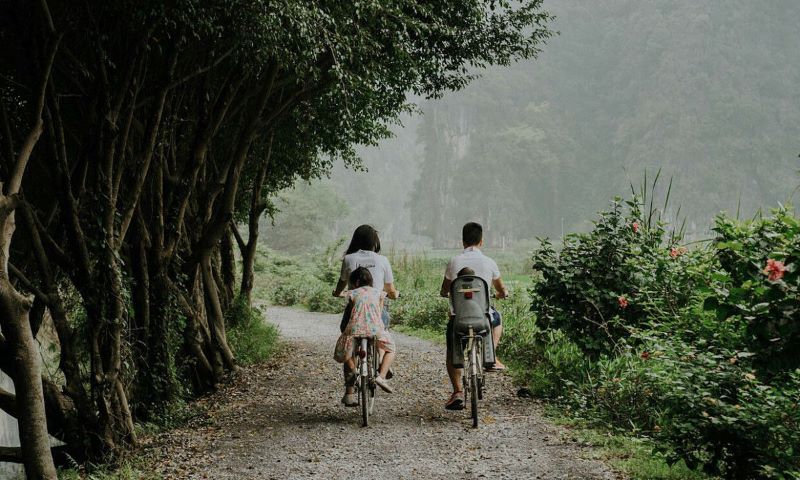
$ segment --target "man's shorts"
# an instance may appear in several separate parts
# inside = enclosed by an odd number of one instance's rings
[[[493,329],[494,328],[500,326],[502,323],[502,319],[500,314],[494,307],[490,307],[490,311],[491,317],[490,323]]]

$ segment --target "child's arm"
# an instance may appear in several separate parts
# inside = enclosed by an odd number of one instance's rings
[[[342,331],[345,331],[344,330],[349,323],[351,318],[353,306],[354,306],[353,301],[351,298],[347,303],[341,324],[342,326]]]

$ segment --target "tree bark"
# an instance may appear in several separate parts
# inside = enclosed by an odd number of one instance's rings
[[[263,186],[268,171],[271,158],[274,133],[271,131],[266,155],[260,164],[253,182],[248,220],[248,240],[244,247],[238,236],[242,258],[242,279],[240,291],[240,295],[245,301],[248,307],[252,307],[252,290],[254,286],[254,268],[259,232],[259,225],[261,217],[267,205],[262,198]],[[231,228],[236,229],[235,224]]]
[[[225,368],[232,370],[236,369],[234,356],[228,345],[226,336],[224,316],[221,305],[217,285],[212,270],[211,259],[211,255],[205,255],[201,258],[200,267],[206,300],[208,304],[208,308],[207,315],[212,342],[217,352],[221,355]]]
[[[56,479],[55,469],[50,451],[49,440],[41,379],[41,371],[37,345],[31,333],[28,321],[30,301],[18,294],[6,277],[0,280],[0,313],[4,318],[2,331],[11,347],[11,353],[14,358],[14,367],[17,372],[15,386],[19,419],[19,434],[22,447],[22,457],[28,479]]]

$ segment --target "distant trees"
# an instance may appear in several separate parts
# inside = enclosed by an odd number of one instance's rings
[[[677,1],[667,4],[620,1],[557,0],[547,7],[557,16],[553,27],[560,32],[537,62],[524,62],[508,69],[491,69],[460,94],[422,105],[426,114],[418,137],[424,149],[423,172],[410,201],[418,232],[434,239],[437,244],[457,235],[458,225],[468,218],[492,224],[490,239],[500,245],[501,240],[561,235],[562,230],[584,230],[599,204],[629,189],[629,181],[638,182],[646,168],[674,178],[673,203],[688,219],[689,229],[701,235],[722,208],[734,213],[741,198],[742,214],[750,216],[761,206],[784,200],[797,185],[800,121],[796,84],[800,81],[800,61],[794,51],[800,35],[790,19],[800,13],[799,3],[782,1],[759,6],[742,0],[724,4]]]
[[[21,456],[28,478],[54,478],[46,433],[65,442],[72,457],[99,459],[136,443],[134,423],[166,408],[188,390],[197,393],[214,388],[237,363],[227,342],[225,313],[237,293],[234,247],[240,247],[244,268],[239,294],[249,301],[252,287],[252,258],[259,221],[269,195],[299,178],[312,178],[327,171],[336,157],[355,163],[354,145],[374,143],[388,133],[385,124],[407,110],[406,92],[432,98],[465,85],[472,78],[471,69],[533,57],[549,33],[539,0],[523,2],[280,2],[242,1],[116,2],[77,5],[61,1],[24,2],[15,0],[0,3],[0,171],[4,185],[0,205],[4,259],[0,280],[1,369],[14,380],[17,395],[0,391],[0,407],[19,418],[22,442]],[[41,375],[34,337],[45,319],[51,318],[59,338],[59,379]],[[246,220],[250,236],[246,241],[235,229],[235,219]]]

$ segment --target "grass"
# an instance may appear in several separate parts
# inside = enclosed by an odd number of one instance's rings
[[[87,471],[83,469],[74,469],[60,470],[58,473],[58,480],[160,480],[164,477],[150,472],[144,460],[140,459],[125,460],[122,465],[116,468],[110,467],[100,467]]]
[[[634,479],[661,480],[704,480],[714,478],[690,469],[682,461],[670,466],[664,455],[654,451],[655,444],[647,438],[615,434],[590,427],[579,419],[566,416],[557,406],[550,404],[545,409],[546,416],[552,422],[565,428],[566,434],[571,440],[593,446],[593,450],[585,458],[601,460],[608,465]]]
[[[445,343],[445,338],[444,331],[437,331],[433,329],[424,327],[417,327],[406,325],[398,325],[396,326],[391,326],[392,330],[408,335],[423,339],[437,344],[444,345]]]
[[[249,365],[262,362],[272,357],[279,347],[279,334],[277,328],[273,325],[266,323],[263,319],[262,313],[257,309],[253,308],[250,313],[241,317],[240,323],[234,324],[227,333],[229,344],[240,365]]]

